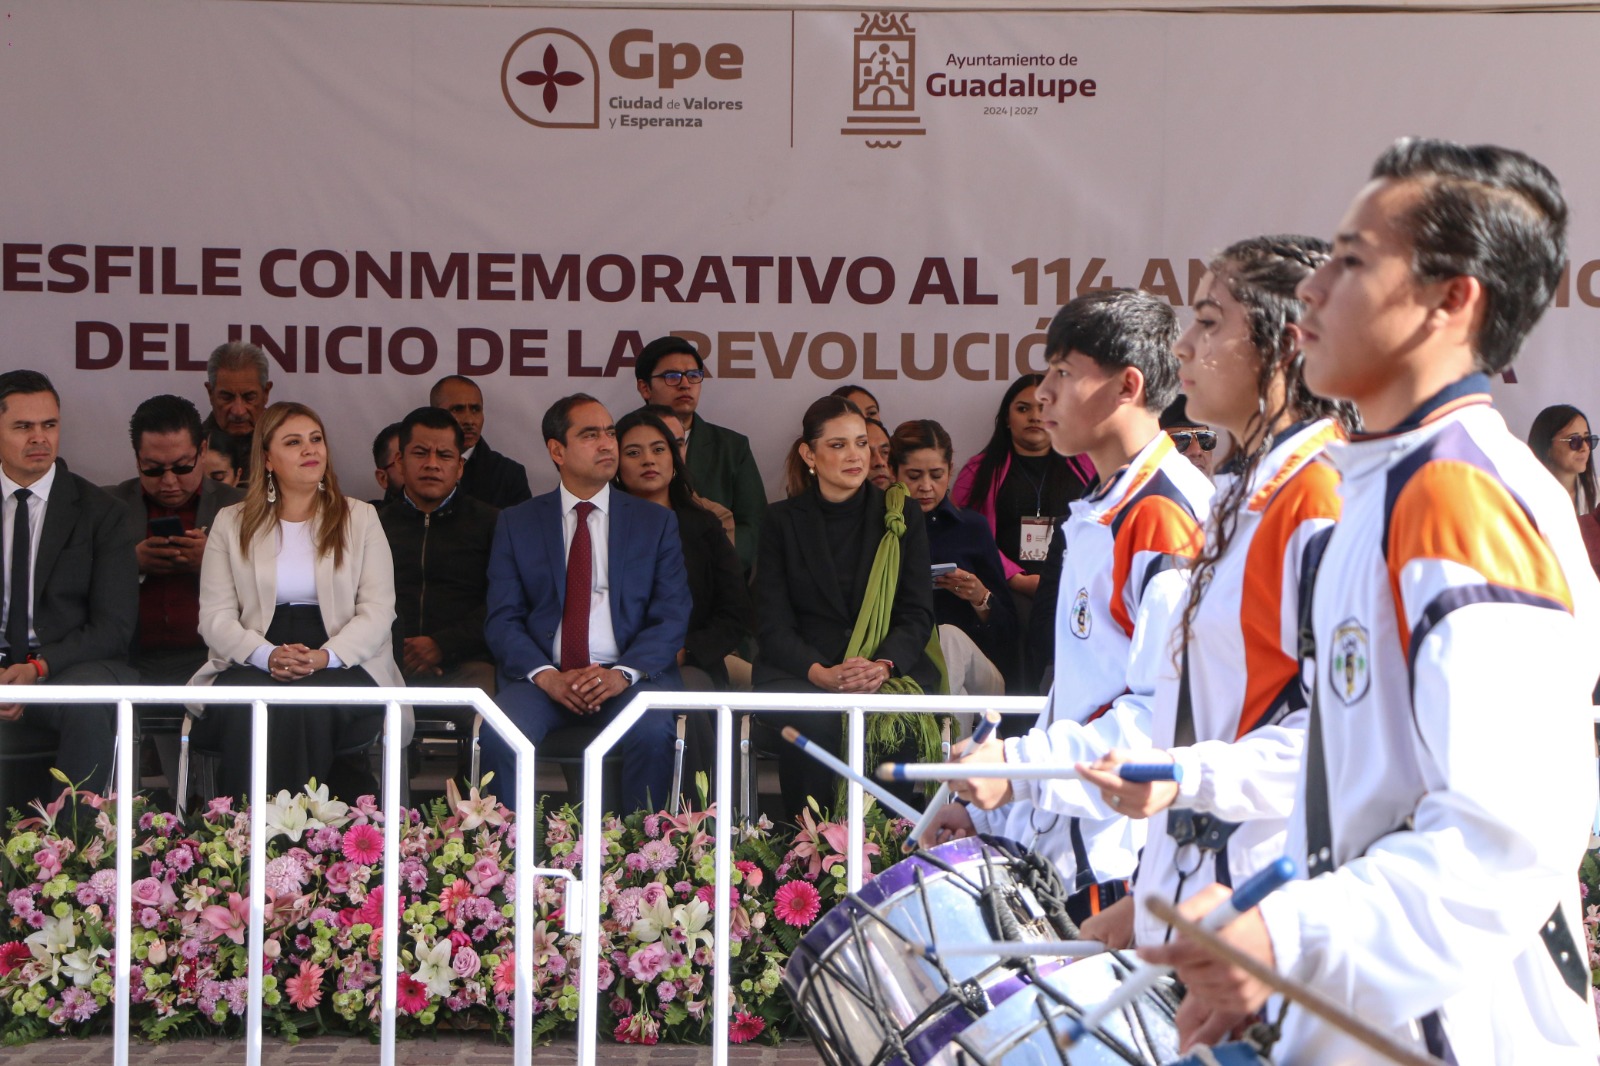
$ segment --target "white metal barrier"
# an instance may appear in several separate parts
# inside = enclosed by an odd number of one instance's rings
[[[236,713],[230,705],[249,705],[253,740],[250,797],[250,851],[246,1066],[261,1066],[263,1018],[262,969],[264,939],[266,842],[265,820],[267,704],[385,704],[382,812],[384,816],[381,1017],[381,1065],[394,1065],[399,964],[401,785],[403,762],[401,706],[472,706],[517,753],[516,809],[529,819],[526,826],[519,820],[513,861],[514,903],[518,916],[534,914],[533,881],[537,876],[565,879],[569,901],[576,898],[569,870],[537,868],[535,852],[535,747],[489,698],[478,689],[332,688],[262,686],[246,687],[108,686],[8,687],[4,702],[67,704],[117,704],[117,754],[115,765],[117,878],[114,980],[114,1063],[127,1066],[129,1056],[134,765],[134,703],[205,703],[208,714]],[[513,929],[514,979],[513,1027],[515,1062],[527,1063],[532,1057],[532,921],[517,920]],[[580,1015],[580,1028],[592,1029],[599,1016],[592,1010]]]
[[[865,714],[890,712],[981,713],[991,709],[1006,713],[1037,713],[1044,705],[1044,698],[998,697],[866,696],[764,693],[698,693],[647,691],[639,693],[585,750],[582,815],[583,826],[580,989],[578,1043],[578,1066],[596,1066],[599,1007],[598,971],[600,922],[603,759],[642,715],[652,711],[711,710],[717,715],[717,760],[714,883],[714,906],[713,1066],[727,1066],[731,991],[730,908],[723,904],[731,890],[733,711],[843,713],[847,715],[846,760],[853,769],[862,772],[865,755]],[[852,893],[861,887],[864,869],[863,788],[852,781],[847,790],[847,886]]]

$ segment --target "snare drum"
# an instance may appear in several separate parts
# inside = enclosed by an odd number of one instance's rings
[[[1035,860],[1016,844],[993,838],[963,838],[920,852],[895,865],[829,911],[801,941],[786,968],[783,982],[825,1061],[853,1066],[926,1066],[931,1063],[1032,1062],[1017,1049],[1033,1041],[1044,1062],[1061,1063],[1053,1034],[1109,994],[1126,971],[1109,955],[1073,961],[1048,957],[1035,962],[980,955],[931,960],[920,949],[925,945],[1006,940],[1017,942],[1057,940],[1072,936],[1059,906],[1067,896],[1051,866]],[[1072,1051],[1073,1063],[1155,1063],[1177,1056],[1169,991],[1160,989]]]

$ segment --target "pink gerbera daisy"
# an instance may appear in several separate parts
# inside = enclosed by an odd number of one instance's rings
[[[322,996],[323,967],[310,961],[301,962],[299,973],[286,979],[286,987],[291,1004],[297,1009],[304,1011],[313,1009],[320,1003]]]
[[[402,972],[398,975],[397,1006],[402,1014],[416,1015],[426,1008],[428,1003],[427,986]]]
[[[730,1043],[742,1043],[750,1041],[761,1034],[765,1028],[764,1019],[760,1016],[737,1011],[730,1025],[729,1034]]]
[[[797,880],[786,883],[777,890],[774,902],[774,914],[785,923],[795,927],[806,927],[816,918],[820,908],[820,896],[814,885],[807,881]]]
[[[342,854],[352,862],[370,865],[379,861],[382,856],[383,840],[381,832],[372,824],[358,824],[350,828],[344,835],[342,846]]]

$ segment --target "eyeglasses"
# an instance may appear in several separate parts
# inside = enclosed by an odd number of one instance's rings
[[[1168,432],[1174,445],[1180,452],[1187,451],[1191,443],[1197,441],[1204,452],[1213,451],[1217,444],[1217,435],[1215,431],[1207,430]]]
[[[169,470],[175,477],[184,477],[193,472],[197,467],[197,460],[184,463],[177,463],[165,466],[154,466],[140,469],[140,475],[145,478],[156,480],[161,479]]]
[[[676,386],[686,381],[692,384],[699,384],[705,377],[705,371],[698,369],[685,370],[687,371],[674,370],[660,373],[652,376],[664,380],[668,385]]]
[[[1600,435],[1592,434],[1574,434],[1559,439],[1563,440],[1572,451],[1577,452],[1587,447],[1592,451],[1600,442]]]

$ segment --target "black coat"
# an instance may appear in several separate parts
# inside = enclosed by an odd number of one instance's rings
[[[434,512],[424,514],[403,498],[384,505],[377,513],[393,556],[397,638],[429,636],[439,645],[446,668],[464,661],[492,661],[484,634],[488,580],[488,563],[499,511],[459,490]],[[403,663],[403,644],[395,639],[396,660]]]
[[[39,645],[38,655],[55,675],[78,663],[93,661],[125,662],[138,619],[138,580],[134,532],[126,507],[101,489],[67,470],[65,462],[59,459],[36,552],[33,577],[33,625]]]
[[[706,671],[718,684],[726,685],[728,679],[724,660],[755,630],[754,612],[740,561],[719,519],[697,504],[676,509],[687,578],[693,604],[685,643],[687,663]]]
[[[503,509],[532,498],[526,471],[523,465],[493,450],[488,444],[486,439],[480,438],[465,466],[459,488],[469,495],[495,508]]]
[[[815,490],[768,505],[760,541],[755,587],[759,620],[759,647],[752,680],[757,687],[810,689],[807,673],[813,662],[832,667],[842,661],[861,607],[876,550],[884,532],[885,502],[883,491],[867,483],[862,489],[867,495],[863,517],[866,528],[854,569],[849,602],[843,602],[825,543],[825,522]],[[889,631],[872,658],[893,661],[895,675],[911,675],[927,692],[934,692],[939,681],[938,669],[925,651],[935,625],[927,534],[920,509],[910,500],[905,510],[906,529],[901,542],[901,564]]]

